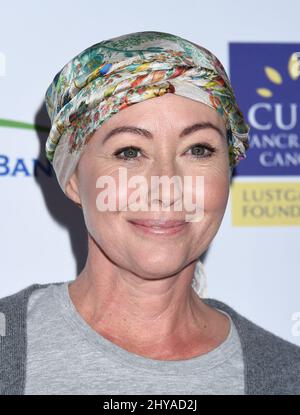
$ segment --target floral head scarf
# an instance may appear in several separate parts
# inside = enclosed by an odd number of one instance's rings
[[[47,111],[51,120],[51,129],[46,144],[46,157],[53,165],[59,184],[64,192],[67,183],[74,171],[89,137],[112,115],[133,104],[168,93],[174,93],[203,103],[213,108],[223,117],[226,127],[231,171],[243,159],[249,146],[248,137],[249,129],[237,104],[233,90],[224,68],[219,60],[208,50],[181,37],[164,32],[146,31],[127,34],[97,43],[84,50],[72,59],[56,74],[45,95]]]

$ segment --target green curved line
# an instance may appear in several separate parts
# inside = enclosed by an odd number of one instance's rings
[[[1,119],[0,117],[0,127],[18,128],[21,129],[27,129],[45,132],[49,132],[51,130],[47,127],[35,124],[26,123],[24,122],[6,119]]]

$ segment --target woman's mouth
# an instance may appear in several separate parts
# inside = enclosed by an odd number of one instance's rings
[[[173,235],[178,233],[183,230],[186,226],[188,222],[181,220],[129,220],[130,223],[139,231],[145,234],[156,235],[164,236]]]

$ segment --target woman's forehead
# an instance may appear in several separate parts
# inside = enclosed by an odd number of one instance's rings
[[[153,98],[137,103],[126,108],[113,115],[103,123],[101,128],[106,130],[131,123],[137,126],[147,125],[153,127],[157,124],[168,124],[171,120],[173,128],[180,129],[197,122],[212,122],[225,131],[226,131],[225,122],[224,118],[213,108],[203,103],[184,97],[173,94],[166,94],[162,96]]]

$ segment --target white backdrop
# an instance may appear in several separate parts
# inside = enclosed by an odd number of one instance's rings
[[[99,2],[95,1],[19,1],[1,1],[0,18],[0,118],[34,124],[49,125],[43,105],[45,91],[54,76],[68,60],[87,47],[102,40],[136,31],[153,30],[173,33],[203,45],[217,55],[228,70],[228,45],[229,41],[252,42],[300,42],[299,16],[300,4],[298,0],[278,1],[274,0],[222,1],[190,1],[178,2],[168,0]],[[81,213],[64,195],[58,186],[55,178],[48,178],[45,174],[33,175],[33,159],[41,159],[46,135],[33,129],[13,128],[0,126],[0,224],[1,228],[0,251],[0,297],[13,293],[30,284],[68,280],[76,277],[83,265],[85,254],[84,228]],[[299,268],[300,246],[300,226],[248,227],[232,227],[231,222],[231,202],[230,198],[221,228],[206,255],[204,263],[208,281],[208,296],[222,300],[253,321],[296,344],[300,345],[300,274]],[[267,180],[259,177],[246,177],[251,181]],[[299,176],[287,179],[299,181]]]

